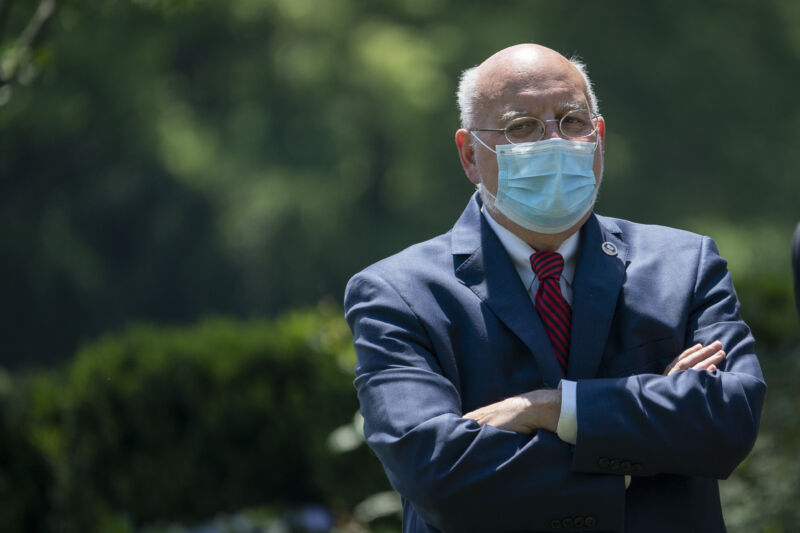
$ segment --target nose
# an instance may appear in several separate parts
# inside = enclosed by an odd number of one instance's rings
[[[559,119],[550,119],[548,120],[543,120],[545,126],[545,130],[544,134],[542,138],[544,140],[548,139],[557,138],[561,136],[559,130]]]

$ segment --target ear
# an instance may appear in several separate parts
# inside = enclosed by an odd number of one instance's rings
[[[593,170],[596,178],[595,181],[595,186],[599,187],[603,177],[604,169],[605,145],[605,137],[606,131],[605,122],[602,116],[597,117],[597,132],[599,143],[599,151],[596,151],[593,164]]]
[[[460,161],[467,177],[471,182],[477,185],[481,182],[480,176],[475,159],[475,152],[471,136],[468,130],[463,128],[456,131],[455,136],[455,140],[459,154]]]
[[[606,130],[604,118],[602,116],[598,116],[597,120],[599,121],[597,126],[598,130],[598,134],[600,138],[601,144],[601,150],[605,150],[605,138]]]

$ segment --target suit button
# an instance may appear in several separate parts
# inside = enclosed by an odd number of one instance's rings
[[[562,520],[562,524],[565,529],[569,529],[573,527],[573,520],[570,518],[566,518]]]
[[[585,526],[589,528],[595,527],[596,525],[596,520],[594,517],[590,516],[585,518]]]
[[[623,461],[620,466],[623,473],[630,473],[632,468],[632,465],[630,461]]]
[[[634,463],[631,468],[631,472],[635,474],[638,473],[640,473],[642,470],[642,465],[638,463]]]
[[[550,525],[552,529],[560,529],[561,527],[561,521],[559,520],[552,520]]]
[[[580,528],[584,527],[585,523],[585,519],[582,517],[575,517],[573,523],[574,521],[574,527],[576,528]]]
[[[612,459],[609,463],[609,467],[614,471],[615,471],[619,470],[620,466],[620,461],[617,459]]]
[[[609,460],[607,457],[603,457],[598,460],[598,464],[601,468],[606,469],[609,467]]]

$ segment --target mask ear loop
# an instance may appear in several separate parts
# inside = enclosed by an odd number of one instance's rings
[[[595,150],[592,152],[596,154],[598,146],[601,144],[601,138],[600,129],[598,126],[595,131],[596,138],[595,143]],[[597,119],[602,118],[602,116],[598,114],[595,118]],[[604,152],[604,147],[602,151],[600,152]]]
[[[496,198],[485,186],[481,178],[481,182],[478,184],[477,188],[481,197],[484,201],[484,205],[485,204],[489,203],[485,200],[487,195],[493,205],[496,200]],[[490,147],[483,141],[472,131],[470,129],[470,135],[475,139],[488,150],[495,154],[497,154],[496,150],[495,150]]]
[[[474,133],[474,132],[470,130],[470,135],[486,148],[493,153],[497,154],[496,150],[491,148]]]
[[[600,167],[600,171],[599,176],[596,176],[596,185],[598,189],[604,173],[604,138],[603,140],[603,147],[601,150]],[[601,143],[600,129],[598,128],[596,131],[595,150],[594,148],[593,153],[596,157],[597,150]]]

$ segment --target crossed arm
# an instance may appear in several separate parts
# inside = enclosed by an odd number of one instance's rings
[[[528,435],[541,428],[556,433],[561,410],[561,391],[554,389],[537,389],[521,395],[511,397],[464,414],[463,418],[475,420],[479,425],[489,425],[505,430]],[[725,357],[721,341],[716,341],[707,346],[698,343],[682,352],[666,368],[663,375],[668,376],[683,370],[715,371],[717,366]]]

